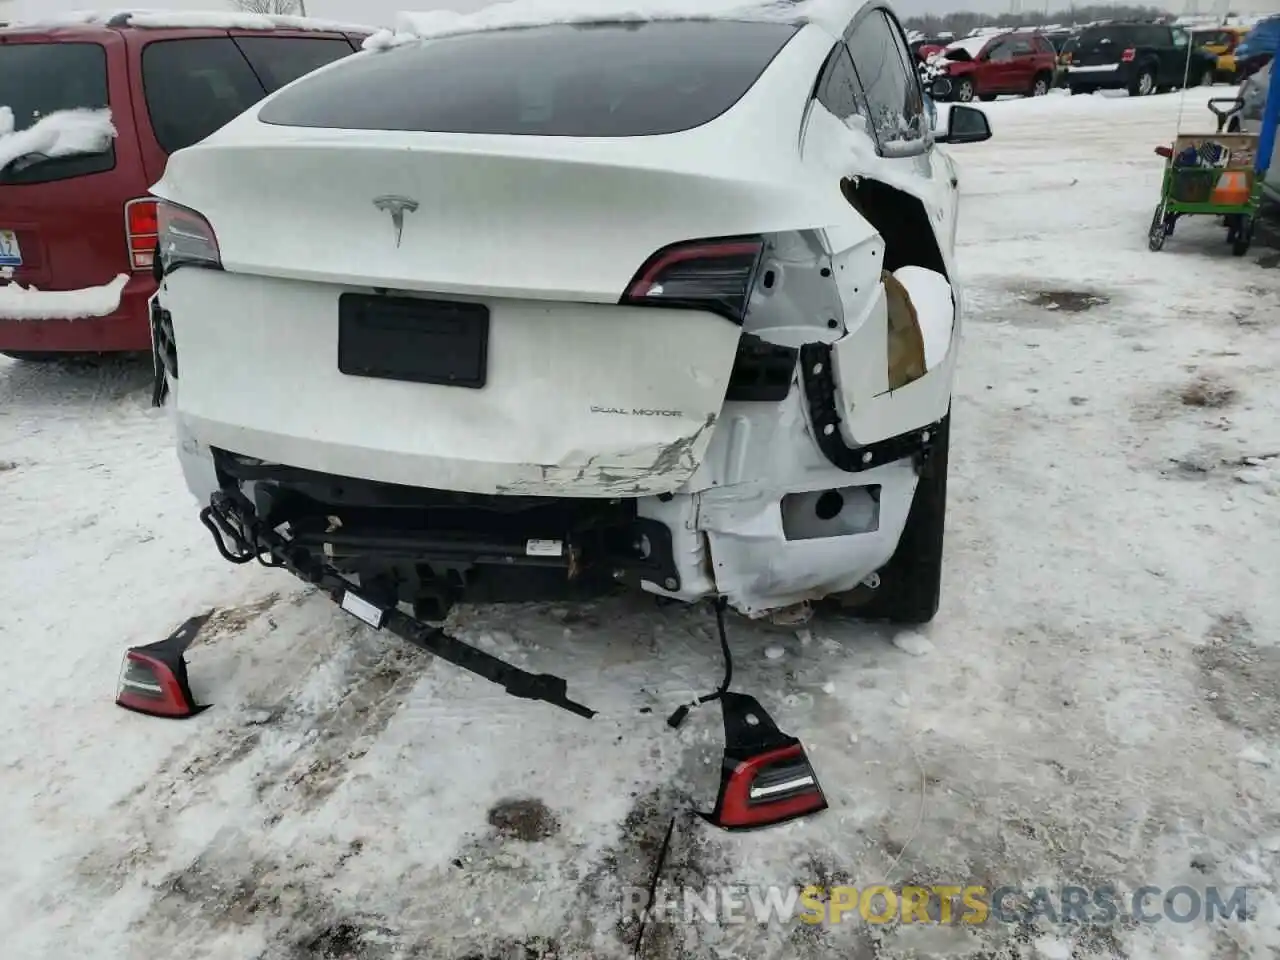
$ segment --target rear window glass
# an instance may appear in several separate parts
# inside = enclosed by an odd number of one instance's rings
[[[19,43],[0,45],[0,104],[12,109],[15,131],[25,130],[45,116],[58,111],[80,108],[99,109],[109,106],[106,50],[97,43]],[[103,152],[46,159],[35,157],[21,158],[0,173],[0,183],[12,184],[45,182],[107,171],[115,166],[114,146]]]
[[[267,93],[233,39],[220,37],[152,41],[145,48],[141,59],[144,93],[155,139],[167,154],[200,141],[259,101]]]
[[[265,37],[242,37],[235,40],[269,94],[298,78],[340,58],[351,55],[355,49],[344,39]]]
[[[258,117],[264,122],[290,126],[480,134],[594,137],[659,135],[690,129],[711,121],[739,101],[798,28],[790,24],[713,21],[677,21],[639,24],[563,25],[491,31],[418,42],[354,60],[300,83],[264,106]]]

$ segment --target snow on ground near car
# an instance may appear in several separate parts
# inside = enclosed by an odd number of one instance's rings
[[[1103,926],[866,924],[854,916],[837,926],[650,923],[644,957],[711,957],[1264,959],[1280,948],[1276,871],[1280,848],[1280,256],[1262,249],[1236,260],[1211,222],[1185,221],[1158,255],[1145,248],[1161,170],[1151,147],[1171,137],[1177,98],[1051,97],[989,105],[995,139],[956,151],[964,197],[960,240],[969,311],[955,407],[946,575],[939,619],[913,632],[822,620],[799,632],[730,620],[737,689],[756,694],[809,748],[832,807],[818,817],[751,835],[725,835],[682,813],[712,803],[720,743],[718,709],[701,708],[677,735],[663,725],[676,703],[717,683],[722,669],[710,612],[627,601],[457,611],[462,636],[529,667],[565,674],[570,695],[603,711],[593,722],[520,700],[363,627],[283,574],[217,560],[179,478],[165,414],[148,409],[147,365],[71,370],[0,362],[0,638],[0,816],[7,848],[0,864],[0,922],[8,957],[360,958],[614,958],[637,927],[622,920],[621,887],[646,884],[670,817],[680,814],[662,884],[947,884],[1158,887],[1248,884],[1252,920]],[[219,610],[189,657],[198,696],[214,708],[181,724],[136,716],[111,704],[122,648],[160,638],[190,613]],[[1209,121],[1199,92],[1190,115]]]

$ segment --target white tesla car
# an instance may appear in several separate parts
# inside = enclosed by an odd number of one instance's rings
[[[630,586],[686,602],[715,596],[747,616],[791,616],[828,597],[869,617],[924,623],[938,610],[953,375],[960,338],[960,298],[953,282],[958,173],[937,144],[984,141],[992,134],[982,112],[956,105],[934,131],[900,21],[880,2],[770,3],[703,15],[667,8],[639,22],[635,4],[584,3],[579,15],[521,0],[469,17],[431,19],[423,37],[395,36],[285,87],[201,143],[172,155],[158,185],[162,286],[153,315],[156,360],[172,400],[184,477],[228,559],[279,561],[307,577],[339,575],[363,595],[434,620],[453,602],[578,598]]]

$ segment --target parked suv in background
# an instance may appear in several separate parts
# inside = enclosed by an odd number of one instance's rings
[[[1001,94],[1040,96],[1047,94],[1054,84],[1057,56],[1056,50],[1044,36],[1026,30],[997,35],[965,38],[950,45],[941,53],[929,58],[922,73],[934,96],[940,99],[968,102],[977,97],[985,101],[993,100]]]
[[[1151,23],[1114,23],[1086,28],[1081,33],[1068,66],[1068,84],[1072,94],[1090,93],[1100,89],[1125,89],[1133,96],[1146,96],[1184,86],[1211,85],[1216,78],[1217,55],[1193,46],[1190,33],[1180,27]]]
[[[151,350],[148,300],[157,289],[151,266],[157,240],[156,203],[148,188],[162,177],[169,153],[198,142],[268,94],[300,76],[358,50],[365,35],[294,18],[272,18],[227,14],[227,22],[260,29],[213,29],[208,14],[188,16],[189,23],[207,26],[183,26],[183,14],[118,14],[103,22],[18,25],[0,31],[0,107],[11,108],[15,137],[58,111],[109,108],[116,137],[102,137],[85,152],[49,157],[38,151],[55,152],[46,144],[33,145],[31,152],[12,158],[0,130],[0,196],[0,263],[13,288],[0,275],[0,353],[19,359],[51,359],[71,354]]]

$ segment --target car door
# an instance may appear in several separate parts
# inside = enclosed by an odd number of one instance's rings
[[[1014,65],[1014,50],[1012,38],[1005,37],[992,42],[982,54],[978,67],[979,78],[977,84],[978,90],[985,94],[1003,94],[1012,92]]]
[[[1169,85],[1181,87],[1186,83],[1195,83],[1200,71],[1198,60],[1191,55],[1194,48],[1189,32],[1179,27],[1161,28],[1168,33],[1170,76],[1168,80],[1163,82]]]
[[[1008,69],[1008,84],[1003,92],[1021,94],[1030,91],[1036,68],[1036,52],[1032,37],[1025,35],[1015,35],[1010,39],[1011,59]]]

